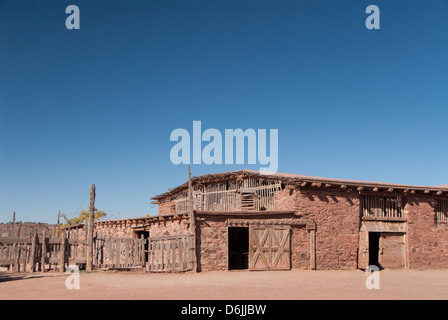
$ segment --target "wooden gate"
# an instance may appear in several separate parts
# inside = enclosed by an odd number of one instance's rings
[[[93,259],[95,267],[100,268],[122,269],[141,268],[145,266],[145,239],[141,238],[96,238],[94,242],[94,255]]]
[[[277,226],[273,225],[267,226],[261,226],[249,225],[249,270],[288,270],[291,268],[290,253],[290,226]]]
[[[86,249],[87,241],[80,239],[71,239],[64,236],[60,238],[56,238],[46,237],[45,234],[40,236],[36,235],[28,238],[0,238],[0,265],[8,267],[10,271],[16,272],[39,271],[43,272],[56,269],[63,272],[67,265],[80,264],[86,263]]]
[[[193,270],[194,255],[193,236],[189,235],[180,235],[176,236],[149,237],[148,252],[148,266],[147,268],[149,272],[181,272]]]
[[[400,233],[387,233],[385,232],[380,234],[379,247],[379,264],[384,268],[405,268],[405,255],[404,234]]]

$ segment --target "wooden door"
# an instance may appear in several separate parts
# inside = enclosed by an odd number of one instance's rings
[[[359,237],[358,258],[358,268],[361,269],[367,269],[367,268],[369,264],[369,233],[365,231],[360,231],[359,233]]]
[[[249,270],[290,270],[290,226],[249,226]]]
[[[379,262],[382,268],[405,268],[405,252],[404,233],[380,233],[379,252]]]

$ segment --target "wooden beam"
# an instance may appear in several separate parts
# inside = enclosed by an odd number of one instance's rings
[[[95,200],[95,186],[96,185],[92,184],[90,190],[90,195],[89,216],[89,220],[87,234],[87,264],[86,268],[88,272],[93,270],[93,242],[94,220],[94,214],[95,206],[94,208]]]
[[[362,191],[364,188],[361,186],[357,188],[358,191]]]
[[[374,187],[372,190],[375,192],[378,192],[379,188],[378,190],[378,187]]]
[[[393,192],[395,190],[393,188],[389,188],[388,191],[389,192]]]
[[[311,229],[309,230],[310,236],[310,269],[312,270],[316,270],[316,231],[315,229]]]
[[[193,192],[191,175],[190,166],[188,166],[188,200],[189,206],[188,204],[190,220],[190,225],[191,233],[193,237],[192,246],[193,244],[193,271],[197,273],[197,262],[196,241],[196,233],[195,220],[193,204]]]

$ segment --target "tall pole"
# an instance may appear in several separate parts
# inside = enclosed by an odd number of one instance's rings
[[[94,208],[95,200],[95,186],[96,185],[92,184],[90,190],[90,195],[89,216],[88,226],[87,235],[88,233],[87,240],[87,271],[92,271],[93,269],[93,242],[94,220],[94,214],[95,206]]]
[[[15,234],[15,212],[13,212],[12,222],[10,230],[10,237],[15,237],[14,232]]]
[[[193,205],[193,193],[192,182],[191,177],[190,166],[188,166],[188,200],[189,205],[188,206],[189,210],[190,222],[190,227],[193,238],[193,271],[197,273],[197,262],[196,241],[196,234],[195,219]]]
[[[58,211],[57,226],[57,233],[56,237],[59,237],[60,233],[60,210]]]

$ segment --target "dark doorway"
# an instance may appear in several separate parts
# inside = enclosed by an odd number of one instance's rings
[[[229,270],[248,269],[249,243],[249,227],[228,227],[228,266]]]
[[[144,249],[145,251],[145,262],[148,262],[148,249],[149,242],[148,244],[148,239],[150,235],[150,232],[148,231],[141,230],[135,231],[134,229],[134,238],[141,238],[143,234],[143,238],[145,241]]]
[[[380,233],[378,232],[369,232],[369,265],[374,265],[380,268],[379,261],[379,249]]]

